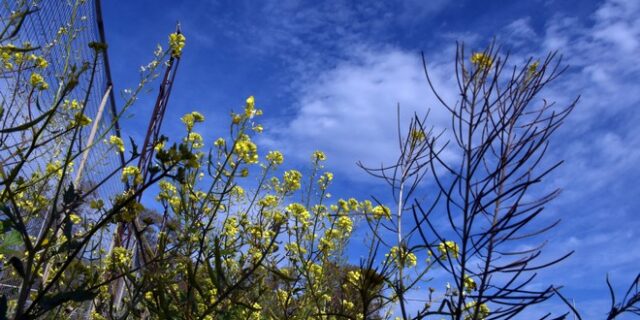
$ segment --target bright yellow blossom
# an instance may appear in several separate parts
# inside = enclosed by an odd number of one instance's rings
[[[169,45],[171,49],[171,55],[174,57],[180,57],[186,42],[186,39],[184,35],[180,33],[171,33],[169,36]]]
[[[277,151],[271,151],[267,154],[266,158],[268,162],[272,165],[281,165],[283,162],[283,156],[281,152]]]
[[[109,139],[109,143],[114,146],[115,146],[117,150],[121,153],[122,153],[125,151],[125,147],[123,142],[121,138],[117,136],[113,135],[111,135]]]
[[[492,66],[493,62],[492,58],[489,56],[481,52],[475,52],[477,53],[473,53],[470,59],[473,64],[482,69],[488,69]]]
[[[43,76],[37,73],[32,73],[30,77],[30,84],[36,89],[40,90],[44,90],[48,89],[48,85],[44,79]]]
[[[459,248],[457,244],[453,241],[444,241],[446,242],[441,242],[438,246],[438,250],[441,256],[441,259],[446,260],[449,256],[455,258],[453,259],[457,259],[459,255]]]
[[[353,222],[348,216],[344,215],[343,215],[338,218],[336,223],[337,227],[346,232],[347,234],[352,232],[353,226]]]

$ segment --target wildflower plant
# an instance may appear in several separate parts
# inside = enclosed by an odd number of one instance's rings
[[[82,184],[78,164],[86,153],[107,138],[117,119],[133,105],[138,94],[156,75],[156,69],[170,53],[163,51],[154,57],[153,67],[146,70],[142,75],[140,84],[126,99],[119,114],[115,114],[113,121],[105,124],[106,129],[98,131],[92,143],[86,143],[85,128],[93,125],[87,106],[106,48],[106,43],[88,43],[89,56],[81,57],[75,52],[83,20],[78,15],[80,7],[90,5],[83,1],[69,1],[70,19],[49,43],[36,44],[22,41],[21,32],[25,21],[37,10],[32,1],[16,1],[12,11],[0,33],[0,72],[7,81],[1,106],[0,153],[0,267],[3,285],[10,284],[0,298],[0,318],[33,319],[55,314],[62,318],[86,308],[86,304],[107,289],[111,282],[132,272],[127,259],[133,254],[116,250],[107,255],[104,244],[114,222],[138,211],[140,206],[136,201],[138,195],[166,175],[172,167],[158,171],[152,180],[140,181],[136,172],[128,166],[138,157],[135,148],[125,155],[123,141],[118,137],[108,139],[123,157],[124,165],[100,176],[94,174],[92,184]],[[139,186],[138,191],[126,190],[123,194],[101,197],[98,193],[100,187],[120,175]],[[55,75],[49,64],[55,56],[60,64]]]
[[[529,193],[554,167],[539,169],[549,138],[575,106],[575,101],[561,110],[545,103],[534,109],[534,98],[564,70],[555,52],[540,60],[531,60],[507,73],[507,60],[492,46],[467,58],[461,45],[455,60],[461,100],[452,106],[438,96],[425,65],[427,81],[452,117],[453,144],[439,143],[443,136],[427,126],[427,117],[414,114],[405,132],[400,125],[398,161],[378,168],[362,167],[391,186],[392,201],[329,197],[334,175],[323,167],[327,157],[321,150],[311,153],[308,167],[290,169],[282,152],[262,149],[255,136],[269,130],[260,123],[262,112],[254,96],[246,97],[240,109],[230,114],[228,132],[224,137],[210,137],[204,114],[193,110],[180,118],[184,130],[175,137],[163,137],[146,146],[156,154],[148,166],[135,166],[140,154],[134,139],[127,143],[113,131],[115,120],[98,133],[95,141],[84,145],[83,130],[95,124],[88,111],[90,91],[107,44],[89,43],[92,55],[88,61],[66,59],[55,78],[50,70],[51,50],[58,45],[68,58],[80,31],[76,15],[58,31],[52,44],[17,43],[21,25],[34,10],[31,1],[19,1],[0,34],[0,74],[11,81],[8,87],[15,95],[0,106],[0,275],[13,285],[0,295],[0,319],[49,319],[87,317],[94,319],[393,319],[498,319],[515,317],[528,307],[558,296],[579,318],[579,314],[555,286],[530,290],[531,274],[567,257],[563,255],[550,263],[536,263],[541,249],[517,252],[508,242],[535,237],[549,228],[533,229],[530,222],[541,214],[543,206],[558,194],[554,191],[535,200]],[[187,39],[180,33],[171,33],[166,51],[159,45],[150,63],[142,67],[139,86],[123,92],[124,103],[115,121],[127,111],[168,60],[181,57]],[[120,157],[122,164],[90,185],[80,183],[82,156],[100,143],[108,147],[112,156]],[[638,277],[620,302],[613,293],[609,320],[623,313],[638,313]],[[108,248],[115,225],[132,225],[134,247],[116,244]],[[344,254],[356,232],[368,233],[356,243],[365,252],[357,265]],[[97,193],[101,186],[113,180],[122,183],[123,191],[105,197]],[[440,154],[448,147],[459,150],[461,163],[452,163]],[[410,308],[409,294],[422,293],[420,307]],[[68,2],[73,13],[87,2],[79,0]],[[446,277],[433,281],[430,270],[444,271]],[[141,193],[153,193],[153,201],[140,203]],[[427,178],[436,190],[424,188]]]

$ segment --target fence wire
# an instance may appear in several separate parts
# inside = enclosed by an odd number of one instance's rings
[[[32,1],[26,2],[33,12],[26,17],[18,34],[11,40],[13,44],[39,46],[34,52],[45,56],[50,65],[42,75],[51,88],[38,93],[38,101],[41,106],[50,106],[59,98],[61,79],[71,66],[79,67],[86,63],[93,64],[95,51],[88,45],[93,42],[105,43],[99,0],[74,0]],[[78,179],[77,189],[90,191],[99,181],[107,180],[92,193],[98,198],[109,204],[112,197],[122,192],[123,187],[118,170],[124,159],[104,140],[113,135],[120,136],[114,95],[108,63],[108,55],[106,51],[98,56],[93,82],[89,85],[91,72],[82,72],[78,85],[66,99],[82,101],[87,97],[85,115],[94,121],[80,130],[78,139],[72,147],[78,153],[90,144],[89,137],[93,126],[99,118],[93,146],[88,151],[81,176],[77,174],[84,155],[74,158],[74,172],[67,177],[66,185]],[[13,72],[0,69],[0,103],[4,110],[2,128],[12,127],[42,112],[33,106],[25,107],[32,98],[24,86],[29,80],[30,72]],[[36,171],[44,172],[47,166],[60,156],[69,145],[69,135],[62,135],[46,143],[33,155],[34,161],[27,162],[23,170],[28,174]],[[0,155],[0,160],[5,172],[9,172],[18,157],[10,151],[32,142],[31,137],[20,131],[16,134],[7,134],[2,137]],[[12,0],[1,0],[0,5],[0,28],[5,28],[14,14],[24,2]],[[14,295],[19,282],[0,267],[0,294]],[[27,222],[28,232],[36,237],[43,224],[44,217],[34,217]],[[111,230],[107,230],[98,245],[106,249],[110,241]],[[66,123],[53,123],[52,130],[64,130]],[[106,102],[102,116],[98,116],[100,105],[106,95]],[[83,217],[92,220],[100,217]]]

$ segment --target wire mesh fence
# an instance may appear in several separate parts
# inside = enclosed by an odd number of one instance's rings
[[[95,72],[84,72],[80,74],[77,87],[68,95],[64,97],[63,105],[69,109],[81,107],[81,102],[85,101],[84,113],[92,122],[80,129],[76,140],[69,139],[68,123],[62,120],[74,121],[74,119],[56,119],[48,129],[52,138],[43,142],[37,153],[32,156],[34,160],[26,163],[23,171],[27,173],[44,172],[70,147],[77,155],[73,160],[73,172],[61,179],[66,179],[65,184],[73,183],[76,189],[88,191],[95,188],[92,194],[107,203],[112,197],[122,192],[123,188],[118,171],[124,159],[105,141],[112,135],[119,136],[116,107],[106,51],[99,53],[90,47],[91,43],[105,43],[99,0],[77,1],[25,1],[1,0],[0,5],[0,28],[11,28],[11,17],[26,6],[30,12],[25,17],[16,36],[2,46],[18,46],[31,49],[26,53],[35,53],[47,59],[48,67],[40,73],[50,89],[37,92],[38,96],[34,100],[33,91],[25,90],[25,84],[31,81],[32,71],[13,65],[0,67],[0,104],[3,110],[2,128],[9,128],[36,118],[61,97],[63,79],[69,70],[88,65]],[[24,131],[3,134],[0,140],[0,163],[5,171],[10,171],[21,155],[13,151],[22,149],[32,142],[32,137]],[[0,270],[0,294],[11,295],[19,283],[15,277]],[[37,236],[42,227],[45,217],[45,213],[28,219],[26,225],[30,235]],[[104,248],[109,245],[110,230],[106,231],[97,244]],[[83,217],[90,221],[100,217]]]

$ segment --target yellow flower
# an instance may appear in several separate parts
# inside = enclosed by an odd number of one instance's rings
[[[85,126],[89,125],[92,121],[92,119],[87,116],[83,113],[79,111],[74,116],[74,120],[71,121],[71,127],[78,126]]]
[[[411,142],[415,144],[423,141],[426,139],[426,135],[424,131],[425,130],[415,130],[415,129],[411,131]]]
[[[311,274],[312,274],[317,278],[321,277],[323,273],[323,270],[321,266],[315,263],[311,263],[309,266],[309,270]]]
[[[299,255],[306,254],[307,252],[307,250],[305,248],[301,247],[296,243],[288,243],[285,245],[285,249],[294,255]]]
[[[344,215],[343,215],[338,218],[336,223],[337,227],[343,230],[347,233],[351,232],[353,228],[353,222],[348,216]]]
[[[261,305],[256,302],[252,305],[253,310],[250,315],[249,319],[252,320],[259,320],[263,317],[261,317],[261,312],[262,308]]]
[[[186,39],[184,35],[179,33],[171,33],[169,36],[169,44],[171,51],[171,55],[174,57],[180,57],[186,42]]]
[[[40,56],[39,56],[37,57],[36,58],[36,67],[42,69],[44,69],[48,67],[48,62],[44,57]]]
[[[42,75],[41,75],[37,73],[32,73],[30,77],[30,84],[35,88],[39,90],[44,90],[48,89],[48,85],[45,81]]]
[[[471,63],[482,69],[488,69],[492,66],[493,62],[492,58],[489,56],[485,54],[480,52],[477,52],[472,54],[471,59]]]
[[[318,184],[321,190],[325,190],[327,189],[329,184],[333,179],[333,173],[329,172],[325,172],[320,178],[319,177]]]
[[[217,148],[221,148],[224,147],[226,143],[224,138],[219,138],[214,142],[214,146],[219,147]]]
[[[232,113],[232,123],[234,124],[238,124],[242,121],[242,117],[241,115]]]
[[[77,224],[81,222],[82,220],[83,219],[79,216],[75,214],[70,214],[69,217],[70,221],[74,224]]]
[[[348,272],[346,277],[347,281],[353,285],[357,286],[360,282],[362,278],[362,272],[359,270],[354,270]]]
[[[45,172],[47,175],[54,174],[61,176],[62,174],[62,165],[60,161],[59,160],[55,160],[55,161],[46,165]]]
[[[238,225],[237,218],[233,217],[230,217],[225,221],[224,226],[224,230],[223,234],[228,237],[234,237],[238,234],[239,230]]]
[[[159,143],[158,141],[154,147],[154,149],[157,153],[158,152],[164,148],[165,144],[165,142],[163,141],[159,141]]]
[[[185,125],[188,131],[192,130],[195,123],[203,122],[204,120],[204,116],[198,112],[192,112],[184,115],[181,119],[181,120]]]
[[[246,163],[257,163],[258,161],[257,146],[252,142],[251,142],[247,136],[243,136],[239,141],[237,141],[234,149],[234,153],[243,161]]]
[[[245,116],[248,118],[250,118],[254,116],[255,112],[255,100],[254,96],[251,96],[246,99],[245,112]]]
[[[133,177],[133,180],[135,184],[140,184],[144,181],[142,181],[142,176],[138,167],[134,166],[128,166],[124,168],[123,169],[121,179],[124,182],[128,181],[128,177]]]
[[[536,61],[531,64],[530,64],[528,68],[528,72],[530,76],[534,75],[536,73],[539,66],[539,61]]]
[[[344,300],[343,298],[342,303],[345,309],[353,309],[355,307],[354,303],[345,299]]]
[[[245,192],[243,188],[237,185],[231,189],[230,194],[234,196],[239,199],[240,199],[244,196]]]
[[[450,256],[454,258],[455,259],[457,259],[459,255],[459,248],[457,244],[453,241],[444,241],[446,242],[441,242],[438,246],[438,250],[441,256],[441,259],[446,260]]]
[[[206,119],[204,117],[201,113],[194,111],[191,113],[193,117],[195,122],[202,122]]]
[[[262,133],[263,131],[263,126],[259,124],[255,125],[252,129],[254,132],[258,133]]]
[[[264,207],[274,207],[277,205],[278,201],[277,197],[273,195],[266,195],[264,198],[259,201],[259,204]]]
[[[269,163],[273,165],[281,165],[283,162],[283,156],[281,152],[277,151],[271,151],[267,154],[266,158]]]
[[[399,268],[406,267],[413,267],[417,265],[417,258],[413,252],[407,252],[405,248],[400,248],[397,246],[393,246],[389,253],[384,255],[394,261]]]
[[[380,204],[372,209],[372,213],[375,219],[377,219],[377,220],[383,217],[387,218],[385,219],[390,219],[391,217],[391,212],[389,208]]]
[[[326,156],[325,156],[324,152],[320,151],[315,151],[312,156],[312,160],[315,162],[324,161],[326,160]]]
[[[310,218],[310,214],[308,210],[301,204],[297,203],[292,203],[286,207],[286,210],[290,212],[293,216],[301,221],[306,221]]]
[[[302,175],[299,171],[295,170],[289,170],[284,173],[284,187],[285,191],[295,191],[299,189],[300,189],[301,185],[300,180],[301,182]]]
[[[198,149],[203,147],[203,140],[202,136],[198,133],[194,132],[190,132],[186,138],[185,137],[186,142],[188,142],[192,143],[192,147],[195,149]]]
[[[117,136],[113,135],[111,135],[109,139],[109,143],[117,148],[117,150],[121,153],[123,153],[125,151],[125,147],[123,142],[121,138]]]
[[[464,285],[464,290],[468,293],[472,292],[472,291],[476,290],[476,283],[474,280],[474,279],[467,275],[465,275],[463,283]]]
[[[477,301],[471,301],[466,304],[465,303],[464,311],[468,313],[465,317],[464,319],[466,320],[477,319],[473,317],[477,303]],[[488,317],[490,313],[490,309],[487,305],[483,303],[478,308],[478,313],[479,319],[480,319],[484,320],[487,316]]]
[[[282,289],[277,289],[276,293],[279,303],[283,305],[287,302],[289,294],[288,293],[288,292]]]

